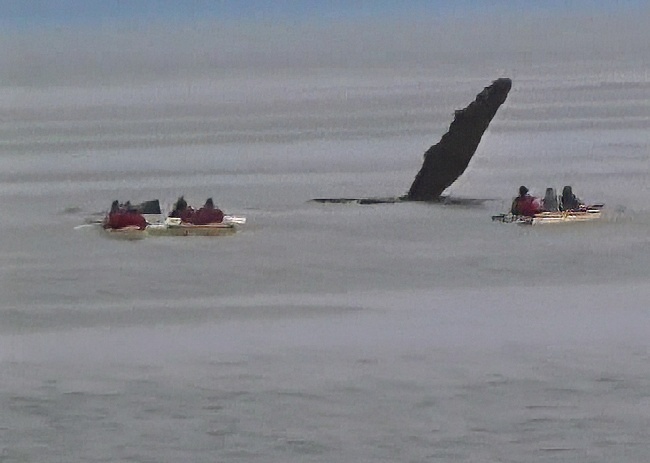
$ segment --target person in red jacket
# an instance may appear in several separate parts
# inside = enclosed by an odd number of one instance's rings
[[[202,207],[196,212],[192,218],[192,223],[196,225],[205,225],[213,223],[220,223],[223,221],[224,215],[220,209],[216,208],[211,197],[206,200],[206,201],[203,207]]]
[[[512,215],[527,216],[531,217],[538,213],[542,210],[540,203],[538,199],[528,194],[528,188],[524,186],[520,186],[519,191],[519,196],[514,199],[511,208]]]
[[[183,196],[180,196],[175,204],[174,209],[169,215],[169,217],[180,218],[182,222],[191,223],[195,212],[193,208],[187,204]]]
[[[105,229],[120,229],[133,226],[137,227],[141,230],[145,229],[147,225],[146,218],[136,210],[131,208],[123,208],[119,206],[119,203],[116,199],[112,204],[111,209],[104,220],[103,227]]]

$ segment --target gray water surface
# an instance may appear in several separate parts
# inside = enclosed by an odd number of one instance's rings
[[[0,461],[272,462],[429,461],[640,462],[650,453],[649,314],[650,225],[649,192],[650,102],[647,72],[606,74],[596,65],[571,76],[531,71],[514,79],[513,91],[493,121],[466,173],[448,190],[453,197],[486,199],[480,206],[450,206],[413,203],[365,206],[310,203],[316,197],[396,196],[405,193],[420,166],[422,153],[444,133],[456,109],[465,106],[491,79],[479,74],[456,81],[396,73],[304,75],[292,79],[248,77],[220,82],[196,79],[189,94],[186,81],[90,88],[0,89],[0,192],[2,196],[0,318]],[[156,198],[169,207],[179,194],[198,206],[210,195],[227,212],[248,217],[248,223],[234,236],[214,238],[150,238],[140,241],[110,240],[85,221],[100,218],[113,199],[136,202]],[[582,200],[606,204],[603,221],[533,228],[491,222],[490,216],[506,211],[520,183],[541,196],[547,186],[571,184]]]

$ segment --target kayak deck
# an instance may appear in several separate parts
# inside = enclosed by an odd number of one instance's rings
[[[141,239],[147,236],[215,236],[230,235],[235,233],[240,225],[246,223],[246,217],[226,216],[223,222],[199,225],[183,222],[177,218],[167,218],[163,221],[158,217],[154,219],[150,216],[148,218],[148,226],[144,229],[130,226],[117,229],[101,229],[110,237],[130,240]]]
[[[120,229],[106,228],[102,227],[102,231],[109,237],[113,239],[128,240],[138,240],[143,239],[148,236],[148,232],[147,228],[143,229],[135,226],[127,226],[129,227],[118,228]]]
[[[504,223],[515,223],[525,225],[532,225],[551,224],[566,223],[583,222],[596,220],[601,218],[602,212],[602,205],[588,207],[583,210],[570,211],[542,212],[531,217],[508,214],[503,214],[492,216],[492,220]]]
[[[200,225],[182,224],[176,225],[158,224],[150,225],[146,228],[150,236],[216,236],[232,234],[236,232],[236,228],[234,224],[227,224],[219,223],[217,224]]]

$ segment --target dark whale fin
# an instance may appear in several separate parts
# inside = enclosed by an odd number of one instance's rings
[[[499,78],[477,95],[476,99],[465,108],[457,111],[448,131],[437,144],[430,147],[424,155],[424,163],[414,180],[407,195],[407,200],[418,201],[431,201],[437,198],[464,172],[476,150],[483,134],[500,106],[504,103],[513,83],[509,78]]]
[[[321,203],[340,203],[373,204],[395,203],[407,201],[425,201],[433,203],[460,205],[475,205],[483,203],[489,199],[452,198],[440,196],[466,169],[477,148],[482,136],[498,109],[505,101],[512,85],[511,78],[499,78],[477,95],[476,99],[465,108],[457,111],[448,131],[437,144],[430,147],[425,154],[423,166],[415,178],[407,195],[399,197],[377,198],[318,198],[312,200]]]

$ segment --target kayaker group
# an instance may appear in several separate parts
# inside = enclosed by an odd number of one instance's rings
[[[564,186],[561,196],[557,196],[554,188],[546,188],[545,197],[541,199],[530,195],[527,187],[523,185],[519,187],[519,194],[512,202],[510,213],[516,216],[526,216],[531,217],[541,212],[574,211],[580,210],[583,206],[581,201],[575,196],[570,185]]]
[[[194,225],[206,225],[223,222],[224,216],[223,211],[216,207],[211,197],[207,199],[204,205],[197,210],[188,205],[183,196],[178,199],[169,217],[176,218],[180,218],[182,223]],[[129,227],[137,228],[143,230],[147,227],[148,223],[142,212],[137,207],[133,207],[128,201],[122,205],[116,199],[112,204],[109,212],[103,222],[103,228],[108,229],[121,229]]]
[[[563,188],[561,195],[557,196],[554,188],[547,188],[544,198],[540,199],[529,194],[529,189],[522,185],[519,189],[519,195],[513,200],[510,211],[511,216],[533,217],[542,212],[555,212],[582,211],[585,207],[572,191],[572,187],[568,185]],[[168,218],[180,219],[180,224],[200,226],[215,224],[221,224],[224,220],[224,214],[222,210],[216,207],[212,198],[208,198],[202,207],[195,209],[188,205],[184,197],[180,196],[177,200]],[[138,207],[132,206],[128,201],[122,205],[116,199],[112,205],[102,224],[103,228],[114,230],[129,228],[144,230],[149,224],[143,214],[146,213]],[[159,205],[156,199],[157,212],[160,212]]]
[[[169,215],[169,217],[178,218],[183,222],[195,225],[205,225],[213,223],[221,223],[224,217],[224,213],[220,209],[215,207],[213,200],[211,197],[207,199],[204,205],[200,209],[196,210],[189,206],[182,195],[177,201],[172,212]]]
[[[133,227],[144,230],[148,224],[143,215],[139,212],[137,208],[131,206],[129,201],[121,205],[117,199],[112,204],[109,212],[105,218],[103,224],[103,228],[108,229],[119,229]]]

